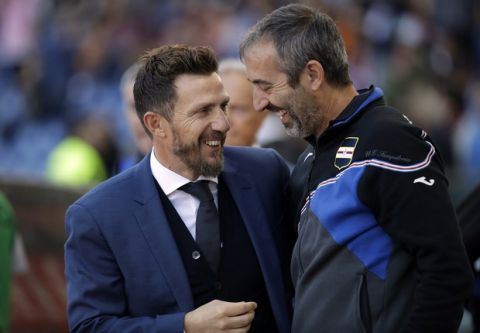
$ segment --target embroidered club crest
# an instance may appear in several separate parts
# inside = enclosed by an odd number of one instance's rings
[[[335,158],[334,166],[340,170],[347,167],[351,164],[353,155],[357,144],[359,139],[358,137],[348,137],[343,140],[337,152]]]

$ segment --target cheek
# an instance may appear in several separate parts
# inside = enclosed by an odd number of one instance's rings
[[[211,132],[210,127],[208,126],[199,126],[192,129],[191,134],[191,136],[192,140],[197,141],[201,141],[202,137],[208,136]]]
[[[287,108],[285,107],[289,106],[290,97],[292,97],[290,95],[282,94],[275,94],[277,95],[272,95],[270,99],[271,103],[278,107],[283,108]]]
[[[177,132],[180,137],[185,141],[188,141],[197,140],[200,135],[201,135],[205,128],[199,124],[201,122],[191,119],[191,121],[187,121],[181,124],[177,127]]]

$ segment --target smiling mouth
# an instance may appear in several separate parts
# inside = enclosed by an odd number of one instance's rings
[[[203,142],[208,146],[213,148],[220,147],[222,145],[222,141],[220,140],[207,140]]]
[[[289,118],[290,119],[287,111],[285,110],[280,110],[276,112],[281,122],[285,125],[289,122]]]

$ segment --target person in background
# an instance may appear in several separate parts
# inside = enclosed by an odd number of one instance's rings
[[[227,112],[230,122],[230,128],[226,140],[226,145],[247,146],[256,146],[275,149],[284,159],[291,168],[298,157],[305,147],[305,144],[299,139],[286,136],[281,123],[276,115],[256,112],[253,106],[253,101],[252,84],[246,78],[245,66],[239,59],[227,58],[219,62],[219,74],[226,91],[230,95],[230,100]]]
[[[138,162],[147,154],[152,150],[152,142],[150,137],[146,133],[140,120],[137,115],[133,93],[133,89],[137,73],[141,65],[137,63],[133,63],[124,73],[120,81],[120,87],[124,109],[129,128],[133,137],[133,141],[132,150],[125,156],[120,159],[119,164],[119,172],[124,171]]]
[[[278,154],[273,150],[245,147],[223,147],[229,126],[226,113],[229,98],[217,73],[218,63],[211,48],[180,45],[167,45],[149,51],[141,60],[141,66],[133,89],[137,113],[153,142],[153,150],[137,165],[101,184],[69,207],[65,219],[67,236],[65,255],[67,287],[68,321],[71,332],[163,332],[167,333],[226,332],[291,332],[291,297],[286,278],[290,254],[286,252],[284,218],[281,207],[285,204],[289,170]]]
[[[415,126],[399,112],[384,103],[382,90],[375,86],[357,91],[350,78],[346,50],[336,24],[328,15],[305,5],[291,4],[277,9],[264,17],[247,33],[240,46],[241,58],[246,65],[248,80],[253,83],[253,101],[258,112],[266,110],[278,113],[288,133],[293,136],[305,138],[309,145],[294,167],[290,183],[292,220],[298,224],[299,235],[292,256],[291,273],[295,289],[294,312],[292,331],[296,333],[317,332],[457,332],[463,313],[463,304],[472,291],[473,276],[462,241],[453,205],[450,198],[442,160],[435,145],[425,131]]]
[[[46,179],[56,184],[64,186],[81,187],[91,187],[106,179],[116,173],[118,166],[118,152],[112,136],[111,129],[106,120],[93,115],[85,119],[82,119],[75,123],[72,129],[71,134],[60,141],[48,155],[46,170]]]
[[[0,190],[0,296],[0,332],[10,332],[10,291],[12,267],[12,254],[14,249],[15,231],[15,219],[12,207],[2,192]]]
[[[267,113],[259,113],[255,111],[252,104],[253,100],[252,89],[251,83],[246,79],[245,72],[245,67],[241,61],[236,59],[225,59],[219,63],[219,73],[223,84],[230,98],[227,113],[229,117],[230,125],[230,129],[227,135],[225,144],[237,146],[251,146],[258,145],[256,138],[257,132],[261,126],[264,119]]]

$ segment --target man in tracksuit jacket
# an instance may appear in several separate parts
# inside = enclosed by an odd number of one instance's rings
[[[426,133],[415,127],[397,111],[384,105],[380,89],[372,88],[357,95],[318,140],[312,139],[310,148],[301,156],[292,176],[292,183],[307,182],[308,198],[302,201],[299,234],[292,261],[292,273],[296,292],[294,332],[314,332],[318,329],[327,332],[400,332],[404,330],[415,332],[456,332],[463,310],[462,303],[469,295],[471,279],[454,212],[448,193],[441,159],[436,148]],[[292,189],[301,197],[304,187]],[[431,323],[431,318],[436,318],[436,323]]]
[[[259,111],[268,110],[277,113],[289,134],[306,138],[310,145],[299,159],[291,177],[290,219],[298,226],[298,237],[293,251],[291,273],[295,289],[293,333],[413,332],[418,333],[456,332],[463,314],[463,304],[472,291],[473,277],[461,238],[439,152],[426,132],[416,127],[398,111],[385,105],[382,90],[373,86],[366,90],[357,91],[350,80],[345,47],[334,22],[325,14],[303,5],[293,4],[279,8],[259,21],[240,44],[240,55],[247,68],[247,76],[254,86],[254,106]]]

